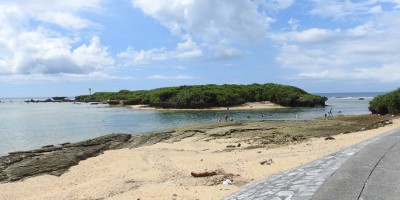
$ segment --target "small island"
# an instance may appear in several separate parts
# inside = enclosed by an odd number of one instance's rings
[[[251,102],[266,102],[266,101],[287,107],[318,107],[325,106],[326,97],[310,94],[299,88],[291,86],[271,83],[265,84],[237,85],[231,84],[217,85],[213,84],[190,86],[168,87],[149,90],[140,90],[136,91],[122,90],[118,92],[98,92],[91,95],[83,95],[75,97],[75,101],[88,102],[107,102],[111,105],[145,105],[149,107],[168,109],[206,109],[218,107],[226,107],[239,106]]]

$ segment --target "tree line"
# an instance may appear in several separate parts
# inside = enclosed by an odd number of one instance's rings
[[[166,108],[199,108],[222,107],[227,107],[240,105],[249,102],[269,101],[283,106],[298,107],[310,107],[325,106],[326,97],[319,96],[310,94],[299,88],[286,85],[268,83],[264,84],[238,85],[232,84],[217,85],[213,84],[190,86],[168,87],[149,90],[140,90],[136,91],[122,90],[118,92],[97,92],[92,95],[83,95],[75,97],[76,101],[107,101],[111,103],[118,103],[122,102],[125,105],[134,105],[145,104],[153,107]]]

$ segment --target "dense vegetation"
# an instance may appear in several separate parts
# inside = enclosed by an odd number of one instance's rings
[[[369,109],[372,113],[377,114],[400,114],[400,88],[398,89],[393,91],[389,93],[382,95],[376,96],[370,103]]]
[[[268,83],[269,84],[234,85],[213,85],[215,84],[192,86],[169,87],[150,90],[147,91],[143,90],[136,91],[122,90],[118,92],[98,92],[92,95],[84,95],[76,97],[76,101],[102,101],[117,102],[121,101],[126,105],[131,105],[144,104],[155,107],[168,108],[199,108],[222,107],[234,106],[249,102],[269,101],[284,106],[299,106],[304,107],[325,106],[326,98],[310,94],[301,89],[291,86]]]

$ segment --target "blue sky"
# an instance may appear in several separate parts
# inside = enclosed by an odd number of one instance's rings
[[[297,86],[313,93],[330,92],[370,92],[389,91],[400,87],[400,0],[326,1],[322,0],[184,0],[62,0],[53,1],[1,0],[0,8],[0,98],[37,96],[46,97],[61,95],[73,96],[88,93],[88,87],[94,91],[110,91],[148,89],[170,86],[206,84],[244,84],[272,82]]]

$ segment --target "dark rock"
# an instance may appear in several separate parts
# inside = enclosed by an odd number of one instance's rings
[[[324,139],[326,140],[335,140],[335,138],[331,136],[329,136]]]
[[[393,122],[388,120],[389,121],[385,121],[384,124],[387,125],[393,124]]]
[[[59,144],[63,147],[66,146],[72,144],[68,142],[66,143]]]
[[[168,131],[166,132],[156,132],[145,134],[132,136],[132,137],[128,143],[130,143],[125,147],[131,148],[135,148],[139,147],[144,146],[155,144],[170,139],[175,131]]]
[[[351,133],[351,131],[346,131],[342,134],[347,134]]]
[[[217,172],[215,171],[211,171],[213,172],[201,172],[199,173],[191,172],[191,175],[194,177],[206,177],[213,176],[217,175]]]
[[[265,148],[265,145],[253,145],[245,147],[245,149],[249,150],[250,149],[264,148]]]
[[[85,141],[76,143],[68,143],[64,144],[60,147],[56,147],[52,145],[44,146],[43,148],[30,151],[13,152],[6,156],[0,157],[0,182],[10,182],[20,180],[29,177],[45,174],[47,174],[59,176],[66,172],[70,167],[78,164],[82,160],[99,155],[105,151],[111,149],[116,149],[122,147],[131,137],[131,135],[125,134],[112,134]]]
[[[269,160],[261,161],[260,164],[263,165],[270,165],[274,162],[273,161],[272,159],[267,159]]]

